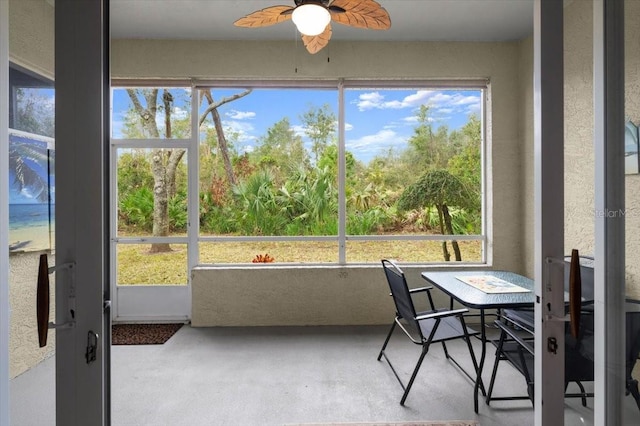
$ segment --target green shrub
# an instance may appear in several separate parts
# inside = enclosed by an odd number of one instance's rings
[[[169,200],[168,207],[169,224],[171,232],[186,232],[188,220],[187,205],[186,195],[184,192],[180,192],[173,197],[173,198]]]
[[[153,226],[153,217],[154,199],[152,191],[146,187],[142,187],[129,192],[122,197],[119,204],[119,218],[122,225],[133,228],[137,231],[152,232]]]

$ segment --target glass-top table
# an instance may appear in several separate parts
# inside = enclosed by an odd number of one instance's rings
[[[481,355],[478,367],[478,371],[474,386],[474,411],[478,413],[478,393],[481,388],[484,396],[485,393],[484,386],[482,382],[482,372],[486,355],[486,326],[485,309],[500,309],[526,307],[533,307],[535,302],[534,281],[518,274],[506,271],[475,270],[471,271],[424,272],[420,275],[429,283],[441,290],[452,298],[466,307],[479,310],[480,314]],[[476,277],[488,277],[484,291],[464,281]],[[503,281],[515,285],[518,289],[499,288]],[[492,290],[490,277],[497,278],[494,288]],[[481,282],[479,287],[483,287]],[[486,291],[496,291],[492,293]]]

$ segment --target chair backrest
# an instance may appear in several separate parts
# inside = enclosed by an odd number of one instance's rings
[[[421,330],[418,323],[415,319],[417,315],[415,309],[411,295],[403,271],[391,260],[383,259],[382,264],[396,308],[397,315],[402,318],[422,336]]]

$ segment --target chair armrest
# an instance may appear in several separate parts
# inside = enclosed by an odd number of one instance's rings
[[[426,286],[424,287],[409,289],[409,291],[412,295],[412,293],[425,292],[425,291],[428,292],[434,288],[431,286]],[[389,296],[393,296],[393,294],[389,292]]]
[[[461,309],[441,311],[427,314],[419,315],[414,318],[418,321],[429,319],[437,319],[445,317],[461,315],[469,310],[465,308],[461,308]]]
[[[429,291],[433,289],[433,287],[431,286],[426,286],[424,287],[409,289],[410,294],[411,293],[415,293],[425,291]]]
[[[510,329],[508,325],[501,321],[498,320],[494,322],[498,327],[508,335],[528,352],[532,355],[534,355],[534,349],[530,342],[518,335],[512,330]]]

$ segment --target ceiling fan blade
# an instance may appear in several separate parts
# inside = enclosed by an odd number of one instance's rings
[[[331,24],[328,24],[324,32],[316,36],[310,36],[302,35],[302,39],[305,46],[309,53],[314,54],[318,52],[328,44],[332,34]]]
[[[292,12],[294,8],[289,6],[273,6],[252,13],[234,22],[235,26],[252,28],[270,26],[291,19],[292,14],[289,12]]]
[[[389,14],[380,4],[373,0],[334,0],[329,7],[331,14],[332,20],[341,24],[358,28],[385,30],[390,28],[391,22]]]

